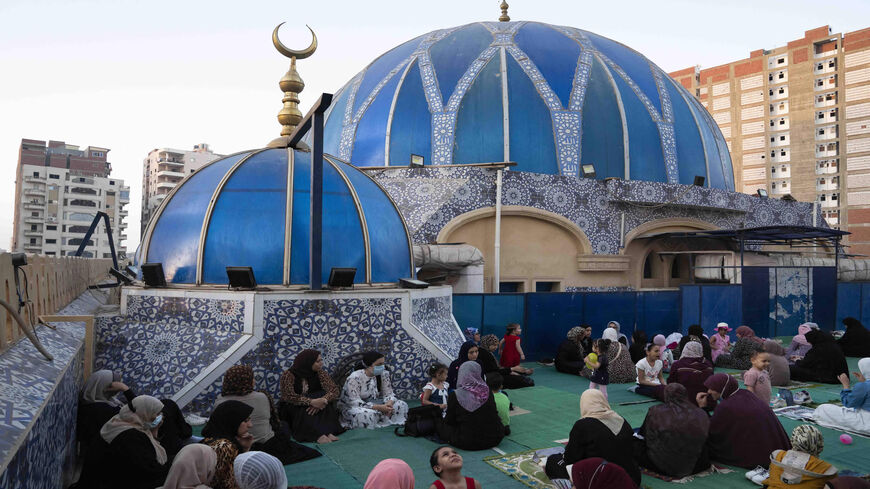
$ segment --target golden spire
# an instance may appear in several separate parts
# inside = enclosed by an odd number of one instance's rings
[[[303,90],[305,85],[296,69],[296,60],[306,58],[312,55],[317,47],[317,38],[311,27],[312,40],[311,44],[303,50],[292,50],[283,45],[278,37],[278,30],[283,23],[273,29],[272,38],[273,44],[279,53],[291,59],[290,68],[279,81],[279,86],[284,95],[282,99],[283,106],[277,117],[281,127],[281,137],[275,139],[269,143],[267,147],[288,147],[289,137],[302,119],[303,115],[298,106],[299,102],[299,93]]]
[[[508,15],[508,10],[509,6],[506,2],[505,0],[502,0],[500,7],[502,12],[501,15],[498,20],[501,22],[508,22],[510,21],[510,17]]]

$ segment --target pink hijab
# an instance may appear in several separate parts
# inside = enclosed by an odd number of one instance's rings
[[[476,411],[479,408],[488,400],[490,394],[490,390],[488,386],[482,379],[482,370],[480,364],[468,361],[462,364],[459,369],[456,394],[458,403],[465,409],[470,412]]]
[[[805,346],[809,345],[809,344],[805,336],[812,328],[808,324],[803,324],[798,327],[798,335],[794,336],[792,341]]]
[[[363,489],[414,489],[415,480],[412,470],[407,463],[399,459],[385,459],[378,463],[369,474]],[[477,363],[473,362],[466,362],[469,363]]]

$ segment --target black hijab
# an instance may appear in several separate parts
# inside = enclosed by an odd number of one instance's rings
[[[312,349],[305,349],[296,356],[290,369],[294,377],[294,391],[298,393],[302,393],[302,383],[304,379],[308,384],[310,392],[317,392],[323,390],[319,378],[318,373],[312,370],[313,365],[321,355],[319,351]]]
[[[633,363],[637,363],[638,361],[646,356],[646,350],[647,338],[646,333],[642,330],[637,330],[632,333],[632,344],[629,348],[629,352]]]
[[[837,383],[837,376],[842,373],[848,373],[848,367],[846,359],[839,346],[828,332],[814,329],[806,333],[806,339],[812,346],[803,359],[798,361],[795,365],[802,368],[813,370],[819,381],[827,383]]]
[[[707,440],[710,422],[709,416],[700,408],[689,402],[687,389],[679,383],[668,383],[664,391],[664,403],[650,408],[643,424],[643,434],[646,440],[648,455],[656,465],[669,474],[681,477],[691,474]]]
[[[221,438],[229,440],[239,447],[236,438],[240,424],[250,417],[253,412],[254,408],[242,402],[233,400],[220,403],[214,410],[211,416],[202,431],[202,436],[206,438],[221,439]]]
[[[843,320],[843,323],[846,327],[846,332],[837,342],[846,356],[861,357],[870,356],[870,331],[867,330],[860,321],[852,317],[848,317]]]
[[[471,348],[480,348],[474,341],[468,340],[461,347],[456,360],[451,363],[448,369],[448,378],[447,380],[450,384],[450,388],[456,388],[456,384],[458,377],[458,371],[463,362],[469,361],[468,357],[468,353]]]

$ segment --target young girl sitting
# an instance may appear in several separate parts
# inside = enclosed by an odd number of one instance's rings
[[[522,333],[522,329],[520,325],[516,323],[507,324],[507,332],[500,342],[499,347],[501,351],[500,360],[500,366],[509,368],[518,366],[525,357],[521,347],[520,334]]]
[[[607,400],[607,386],[609,382],[608,362],[607,353],[611,341],[607,339],[598,339],[593,344],[593,352],[585,358],[587,367],[594,371],[590,379],[589,389],[599,389]],[[592,355],[596,355],[594,361]]]
[[[711,346],[712,356],[712,361],[715,362],[719,355],[730,352],[730,339],[727,333],[732,330],[727,323],[721,322],[717,324],[717,333],[710,337],[709,341]]]
[[[423,388],[423,392],[421,396],[421,405],[437,405],[442,411],[442,417],[446,415],[447,401],[449,385],[446,381],[448,370],[446,365],[439,363],[435,363],[429,368],[428,373],[431,380]]]
[[[771,384],[768,370],[767,369],[770,363],[769,354],[762,351],[755,350],[751,353],[750,360],[753,367],[745,372],[743,378],[746,389],[753,393],[766,404],[770,405],[771,395]]]
[[[463,458],[457,453],[455,449],[449,446],[443,446],[436,449],[432,454],[430,458],[430,464],[434,473],[439,479],[430,485],[429,489],[481,489],[481,483],[470,477],[465,477],[460,473],[463,466]]]

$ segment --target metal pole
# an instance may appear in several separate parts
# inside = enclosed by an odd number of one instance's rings
[[[310,233],[309,274],[311,290],[321,290],[323,285],[322,280],[322,223],[323,189],[323,111],[319,110],[314,112],[312,122],[313,139],[312,143],[311,162],[310,195],[311,199],[310,212]]]
[[[493,276],[494,280],[493,289],[494,293],[500,293],[500,243],[501,221],[501,204],[502,182],[503,169],[497,170],[496,189],[495,223],[494,252],[494,272]]]
[[[742,284],[742,277],[744,265],[744,237],[742,232],[740,235],[740,272],[739,283]]]

